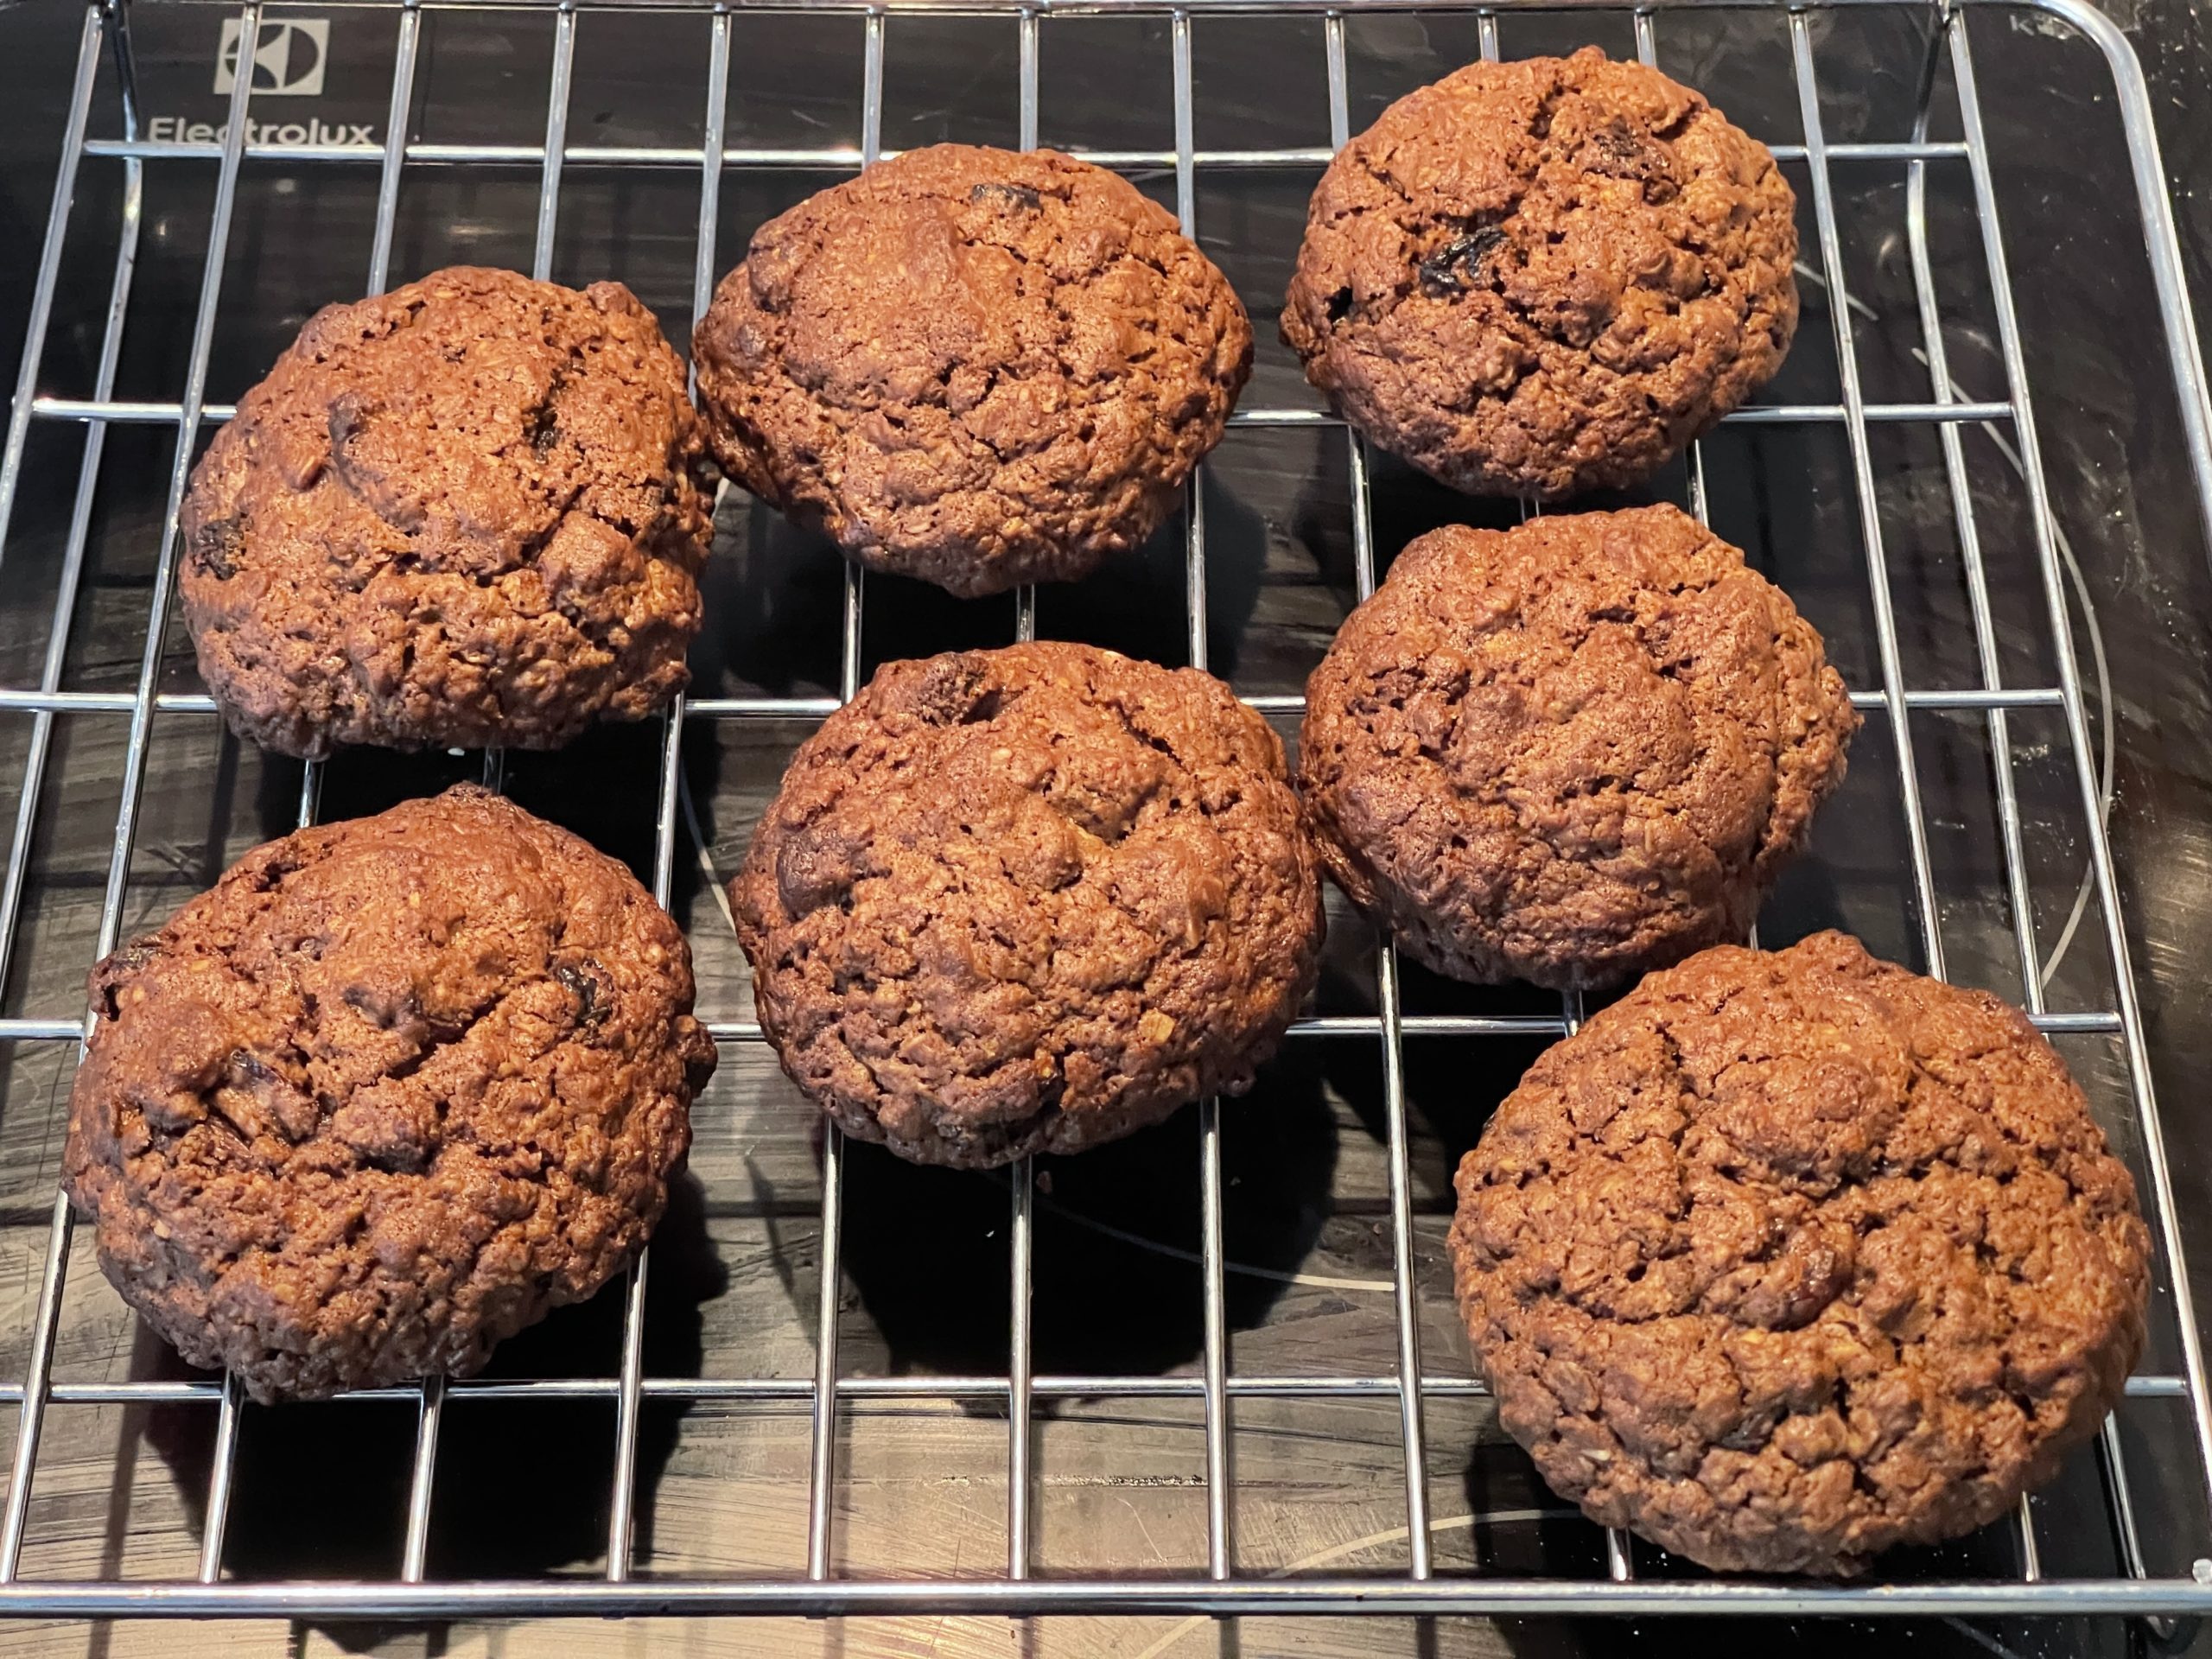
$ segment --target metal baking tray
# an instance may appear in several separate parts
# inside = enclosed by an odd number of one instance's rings
[[[1209,1616],[1820,1614],[1993,1621],[2097,1614],[2136,1642],[2178,1643],[2212,1605],[2212,1409],[2108,821],[2114,695],[2088,580],[2109,550],[2056,508],[2030,383],[2072,303],[2020,305],[2011,159],[2054,79],[2080,87],[2078,155],[2120,226],[2082,313],[2124,315],[2164,463],[2120,445],[2109,464],[2132,491],[2212,506],[2212,424],[2144,79],[2122,32],[2082,0],[1553,9],[1094,0],[1081,4],[210,5],[99,0],[79,12],[58,157],[0,467],[0,763],[17,807],[0,907],[0,1363],[14,1446],[0,1524],[0,1618],[447,1621],[574,1615],[1167,1615],[1155,1654]],[[1307,193],[1331,153],[1391,99],[1467,59],[1594,42],[1668,67],[1772,144],[1800,196],[1805,321],[1782,378],[1637,499],[1677,499],[1745,548],[1821,627],[1868,720],[1847,785],[1760,922],[1769,942],[1841,924],[1883,953],[2021,1001],[2066,1053],[2137,1177],[2160,1249],[2152,1349],[2102,1436],[2008,1524],[1847,1585],[1713,1579],[1559,1505],[1496,1427],[1453,1318],[1442,1247],[1452,1165],[1531,1055],[1581,1017],[1576,1002],[1430,979],[1337,906],[1322,990],[1258,1089],[1110,1148],[992,1178],[912,1169],[824,1132],[763,1046],[718,890],[793,745],[880,660],[1041,632],[1212,667],[1294,736],[1303,677],[1399,545],[1438,521],[1510,522],[1515,506],[1455,498],[1349,436],[1271,337]],[[694,694],[664,721],[601,732],[560,755],[264,757],[223,735],[171,612],[177,505],[205,436],[314,308],[463,259],[632,283],[678,341],[761,219],[887,151],[944,137],[1063,147],[1127,172],[1178,211],[1244,294],[1262,341],[1255,380],[1176,526],[1090,583],[971,604],[849,568],[734,490],[723,493]],[[690,932],[723,1071],[694,1110],[699,1143],[665,1227],[626,1284],[507,1344],[486,1377],[267,1410],[168,1357],[105,1287],[53,1188],[87,965],[256,842],[313,815],[362,812],[478,772],[635,864]]]

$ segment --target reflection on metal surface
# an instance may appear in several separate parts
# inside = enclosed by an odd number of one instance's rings
[[[412,1405],[399,1547],[392,1578],[378,1583],[224,1581],[234,1533],[241,1404],[234,1384],[55,1379],[64,1291],[88,1267],[73,1257],[67,1208],[44,1211],[9,1495],[0,1515],[0,1617],[514,1618],[542,1613],[1715,1613],[1962,1616],[2212,1612],[2207,1574],[2146,1558],[2142,1468],[2130,1471],[2116,1421],[2100,1441],[2117,1572],[2063,1577],[2053,1569],[2059,1541],[2018,1518],[2018,1580],[1837,1586],[1660,1578],[1653,1553],[1605,1538],[1601,1577],[1468,1576],[1437,1560],[1438,1539],[1473,1528],[1462,1497],[1431,1515],[1432,1408],[1482,1399],[1467,1376],[1439,1375],[1425,1358],[1416,1050],[1536,1043],[1573,1030],[1580,1003],[1478,1010],[1421,1006],[1386,940],[1373,954],[1371,1013],[1318,1010],[1294,1027],[1284,1066],[1318,1071],[1334,1054],[1371,1058],[1380,1184],[1370,1216],[1383,1277],[1306,1272],[1243,1259],[1233,1223],[1237,1136],[1270,1132],[1209,1102],[1197,1113],[1191,1243],[1061,1203],[1026,1161],[991,1200],[1007,1230],[1004,1375],[950,1370],[880,1376],[854,1361],[844,1313],[866,1215],[845,1213],[866,1170],[834,1130],[821,1152],[807,1374],[690,1376],[658,1372],[650,1354],[649,1282],[642,1261],[623,1292],[616,1357],[604,1373],[378,1390],[326,1408],[334,1421],[363,1400]],[[1788,14],[1789,83],[1803,142],[1777,153],[1807,179],[1838,384],[1738,412],[1693,454],[1684,499],[1702,517],[1728,486],[1723,444],[1825,435],[1845,450],[1872,659],[1858,664],[1903,832],[1895,870],[1912,897],[1910,943],[1940,972],[1960,940],[1949,932],[1941,815],[1923,806],[1941,767],[1916,741],[1946,722],[1986,735],[2005,914],[2024,998],[2039,1027],[2119,1056],[2169,1270],[2181,1261],[2181,1236],[2106,826],[2113,698],[2096,696],[2104,741],[2092,742],[2067,605],[2089,603],[2049,501],[1965,18],[1948,12],[1928,60],[1911,137],[1828,143],[1815,30],[1827,6]],[[0,714],[28,715],[29,741],[0,918],[0,985],[14,955],[57,721],[124,728],[97,944],[111,947],[125,925],[127,895],[156,719],[206,721],[209,700],[163,678],[176,509],[203,430],[232,408],[207,401],[242,168],[295,167],[334,191],[377,168],[368,288],[416,251],[395,247],[403,178],[526,180],[529,264],[539,276],[558,270],[564,219],[610,169],[641,191],[696,169],[696,228],[683,256],[694,315],[704,309],[731,189],[801,170],[834,174],[885,155],[885,86],[901,9],[844,6],[859,47],[858,143],[752,143],[731,115],[751,67],[732,36],[741,7],[699,8],[706,110],[694,144],[570,143],[599,19],[570,3],[551,7],[542,137],[425,141],[411,126],[428,15],[442,5],[348,12],[393,30],[382,143],[348,149],[289,141],[251,118],[251,98],[303,91],[291,33],[266,75],[232,75],[225,121],[142,136],[134,92],[118,131],[91,132],[103,53],[129,62],[128,10],[88,8],[0,470],[1,550],[36,430],[67,444],[83,429],[75,493],[36,683],[0,687]],[[1156,12],[1163,20],[1173,148],[1078,152],[1139,174],[1155,174],[1189,229],[1215,177],[1311,174],[1356,122],[1347,17],[1369,9],[1325,0],[1217,0],[1208,9],[1123,6],[1096,0],[1103,12]],[[195,1581],[18,1581],[49,1407],[175,1405],[213,1421]],[[611,1415],[604,1573],[594,1579],[440,1580],[432,1546],[454,1414],[553,1402],[591,1402]],[[642,1418],[651,1404],[782,1403],[805,1412],[804,1567],[780,1577],[639,1578]],[[1003,1569],[955,1581],[850,1577],[842,1570],[842,1441],[855,1410],[889,1402],[976,1403],[1007,1414]],[[1203,1560],[1187,1576],[1116,1578],[1047,1559],[1040,1524],[1039,1402],[1172,1401],[1194,1411],[1203,1444]],[[1239,1574],[1237,1420],[1276,1402],[1371,1404],[1390,1424],[1389,1500],[1406,1518],[1264,1575]],[[824,587],[812,620],[836,648],[819,676],[682,703],[654,730],[650,861],[656,893],[694,879],[722,902],[687,766],[731,728],[804,730],[856,690],[899,617],[865,605],[856,565]],[[1126,1249],[1196,1267],[1198,1317],[1189,1352],[1160,1370],[1091,1375],[1039,1348],[1039,1255],[1044,1230],[1065,1222]],[[136,429],[169,448],[165,499],[134,682],[73,679],[67,660],[103,454]],[[1328,143],[1208,144],[1196,20],[1214,11],[1306,13],[1317,22]],[[1942,685],[1916,684],[1877,474],[1877,445],[1932,441],[1958,547],[1972,644]],[[201,169],[213,179],[207,238],[175,402],[117,395],[145,387],[120,374],[148,165]],[[2076,0],[2042,7],[2102,50],[2117,92],[2199,506],[2212,524],[2212,426],[2146,100],[2124,39]],[[1904,172],[1911,302],[1929,383],[1900,394],[1866,372],[1838,173]],[[119,168],[125,181],[101,346],[88,380],[49,387],[41,379],[79,175],[89,159]],[[1388,1351],[1239,1374],[1234,1306],[1248,1281],[1388,1301]],[[2005,371],[2001,402],[1968,398],[1952,367],[1926,204],[1931,179],[1965,174]],[[1240,435],[1314,444],[1351,511],[1339,532],[1355,600],[1373,592],[1380,551],[1374,482],[1386,463],[1316,407],[1256,399],[1234,423]],[[2039,945],[2030,815],[2023,804],[2031,726],[2071,774],[2090,878],[2048,951]],[[1224,502],[1195,480],[1173,556],[1178,643],[1189,662],[1226,658],[1214,628],[1248,573],[1223,569]],[[2177,1355],[2162,1355],[2127,1390],[2145,1409],[2187,1410],[2196,1434],[2189,1478],[2212,1498],[2212,1413],[2185,1274],[2168,1272]],[[1014,136],[1025,146],[1056,113],[1039,84],[1058,17],[1076,8],[980,0],[1007,26],[1017,61]],[[1968,444],[1985,436],[2016,468],[2028,499],[2032,548],[2013,550],[1979,518]],[[1999,588],[2006,555],[2031,559],[2047,670],[2024,676],[2008,646]],[[59,1046],[82,1023],[33,1012],[0,1020],[0,1042]],[[2078,982],[2057,969],[2078,929],[2102,935],[2100,975]],[[1931,138],[1931,92],[1940,69],[1955,91],[1961,137]],[[1657,13],[1611,13],[1647,60],[1663,43]],[[1053,620],[1052,598],[1017,596],[1012,636]],[[1489,56],[1499,26],[1488,12],[1459,19]],[[749,1045],[758,1025],[741,1018],[710,1021],[716,1036]],[[322,768],[308,768],[294,798],[312,817]],[[1387,1551],[1381,1573],[1314,1576]],[[1251,699],[1272,717],[1295,715],[1290,692]],[[249,4],[231,38],[270,36]],[[508,222],[473,201],[469,226]],[[2051,986],[2093,986],[2047,1007]]]

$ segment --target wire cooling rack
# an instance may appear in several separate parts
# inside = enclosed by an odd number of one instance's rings
[[[621,1295],[620,1366],[611,1376],[435,1382],[311,1407],[336,1423],[363,1398],[410,1402],[416,1410],[396,1576],[378,1581],[253,1580],[224,1575],[243,1402],[234,1380],[56,1380],[57,1334],[69,1275],[93,1272],[57,1198],[47,1223],[26,1372],[0,1395],[18,1411],[0,1538],[0,1617],[249,1616],[439,1618],[607,1613],[2125,1614],[2159,1620],[2212,1611],[2212,1537],[2167,1541],[2171,1565],[2154,1566],[2117,1413],[2093,1449],[2115,1571],[2047,1574],[2036,1516],[2024,1502],[2012,1525],[2011,1577],[1922,1574],[1909,1580],[1836,1586],[1715,1580],[1656,1560],[1657,1553],[1611,1533],[1599,1576],[1510,1576],[1439,1567],[1431,1513],[1429,1412],[1433,1402],[1480,1396],[1468,1376],[1425,1370],[1409,1166],[1405,1039],[1549,1039],[1573,1030],[1582,1011],[1571,998],[1557,1012],[1409,1012],[1394,952],[1374,957],[1373,1011],[1302,1019],[1293,1033],[1289,1065],[1325,1039],[1379,1046],[1395,1363],[1381,1373],[1237,1374],[1230,1364],[1222,1128],[1217,1102],[1198,1108],[1203,1349],[1198,1369],[1163,1375],[1041,1375],[1033,1363],[1032,1288],[1038,1188],[1026,1162],[1013,1173],[1005,1375],[857,1375],[840,1361],[841,1240],[847,1155],[833,1131],[820,1175],[817,1311],[812,1376],[677,1377],[646,1374],[646,1281],[640,1261]],[[2212,1408],[2107,836],[2089,714],[2069,616],[2063,541],[2052,511],[1999,224],[1968,16],[2024,15],[2090,42],[2107,65],[2201,509],[2212,523],[2212,429],[2143,77],[2124,36],[2082,0],[1933,11],[1872,0],[1840,9],[1910,10],[1929,23],[1911,137],[1900,141],[1829,142],[1815,29],[1837,3],[1785,14],[1801,142],[1775,145],[1810,183],[1808,281],[1827,294],[1838,395],[1822,401],[1764,404],[1732,416],[1725,429],[1816,427],[1841,431],[1878,683],[1853,692],[1888,737],[1859,766],[1892,768],[1912,925],[1923,967],[1945,966],[1939,861],[1910,715],[1949,715],[1981,726],[2020,994],[2045,1032],[2114,1045],[2177,1358],[2130,1379],[2124,1412],[2164,1402],[2181,1419],[2187,1478],[2212,1497]],[[250,161],[377,179],[367,290],[388,284],[404,167],[537,168],[534,275],[552,272],[565,168],[645,169],[698,177],[694,315],[720,273],[716,237],[726,175],[746,169],[853,169],[881,152],[887,43],[910,14],[958,11],[999,19],[1018,41],[1019,143],[1039,143],[1039,60],[1065,15],[1146,14],[1166,19],[1172,61],[1173,147],[1084,151],[1102,164],[1167,178],[1185,227],[1195,226],[1201,180],[1221,170],[1312,173],[1354,126],[1347,21],[1385,9],[1305,0],[785,7],[858,17],[863,46],[858,146],[751,147],[726,142],[736,5],[692,8],[704,36],[702,141],[694,148],[575,143],[569,135],[579,37],[596,22],[590,7],[543,7],[553,35],[543,138],[538,143],[432,143],[409,137],[428,0],[379,10],[395,34],[388,119],[381,149],[292,142],[283,124],[252,122],[256,75],[232,79],[226,123],[152,134],[138,93],[130,6],[107,0],[84,11],[59,174],[41,252],[0,472],[0,538],[5,538],[35,429],[74,423],[84,443],[41,678],[0,690],[0,715],[30,722],[0,919],[0,981],[22,923],[56,722],[82,715],[128,722],[97,950],[118,943],[157,715],[213,718],[205,695],[163,690],[178,510],[199,443],[232,408],[207,400],[241,170]],[[442,1428],[452,1406],[481,1401],[609,1401],[614,1445],[603,1577],[440,1580],[429,1573]],[[25,1577],[35,1473],[54,1406],[188,1406],[215,1414],[196,1579]],[[647,1402],[802,1404],[809,1413],[804,1571],[778,1576],[638,1576],[639,1427]],[[874,1401],[961,1402],[1003,1413],[1006,1422],[1003,1569],[936,1579],[848,1576],[836,1570],[839,1412]],[[1368,1401],[1393,1409],[1403,1473],[1403,1568],[1316,1577],[1241,1573],[1236,1565],[1233,1400]],[[1039,1402],[1146,1399],[1194,1402],[1203,1414],[1205,1568],[1184,1576],[1039,1569],[1034,1541]],[[175,430],[135,690],[63,690],[105,443],[132,425]],[[1893,428],[1933,434],[1972,623],[1973,683],[1916,685],[1902,643],[1876,478],[1877,435]],[[1329,146],[1235,149],[1198,144],[1192,35],[1229,13],[1317,19]],[[172,403],[116,396],[151,163],[190,163],[213,173],[212,212],[179,397]],[[2075,906],[2102,938],[2103,1006],[2046,1007],[2015,720],[2042,720],[2056,733],[2086,842],[2088,900]],[[1901,170],[1904,233],[1929,396],[1879,402],[1867,394],[1837,206],[1839,172]],[[41,394],[41,372],[81,174],[121,169],[120,224],[90,396]],[[862,674],[863,584],[848,565],[842,588],[837,696],[700,696],[677,706],[659,743],[651,873],[664,903],[677,870],[686,734],[709,724],[818,720],[855,690]],[[1984,263],[2004,396],[1967,398],[1953,379],[1930,247],[1930,176],[1962,177]],[[1966,446],[1980,431],[2012,460],[2028,512],[2018,555],[2039,611],[2047,674],[2007,672]],[[1343,447],[1355,597],[1377,579],[1368,452],[1325,412],[1251,397],[1234,418],[1237,429],[1307,429]],[[1208,553],[1205,496],[1194,491],[1180,532],[1188,661],[1209,657]],[[0,1043],[67,1045],[83,1034],[79,1020],[0,1019]],[[1643,9],[1625,17],[1641,57],[1681,7]],[[1704,517],[1712,442],[1692,451],[1682,493]],[[1955,103],[1956,139],[1930,137],[1933,91],[1944,79]],[[1459,12],[1485,56],[1498,54],[1498,14]],[[289,13],[250,3],[236,9],[238,41]],[[758,1043],[756,1024],[715,1023],[725,1046]],[[306,767],[297,805],[311,819],[322,769]],[[1017,595],[1014,631],[1033,637],[1038,607]],[[1295,714],[1292,696],[1255,695],[1271,715]],[[95,130],[108,81],[114,130]]]

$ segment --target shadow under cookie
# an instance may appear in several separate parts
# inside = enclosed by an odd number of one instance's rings
[[[401,1567],[418,1411],[411,1398],[242,1407],[222,1562],[226,1577],[243,1581],[396,1578]],[[430,1512],[426,1573],[431,1580],[533,1577],[605,1561],[617,1433],[614,1399],[475,1400],[452,1389],[442,1414]],[[687,1173],[671,1180],[668,1207],[652,1239],[642,1367],[645,1376],[696,1376],[702,1359],[702,1306],[723,1293],[728,1277],[705,1230],[702,1189]],[[620,1376],[626,1281],[616,1280],[588,1301],[562,1309],[500,1345],[481,1375],[485,1380],[613,1379]],[[212,1406],[165,1403],[148,1409],[143,1431],[175,1482],[194,1536],[204,1535],[217,1419]],[[652,1556],[657,1484],[677,1444],[683,1403],[648,1400],[639,1414],[633,1560]],[[200,1377],[141,1325],[133,1376]],[[380,1625],[319,1625],[351,1650],[364,1651],[388,1634]]]
[[[1069,1157],[1039,1158],[1033,1211],[1033,1367],[1038,1374],[1155,1376],[1192,1365],[1204,1353],[1199,1112],[1194,1106],[1125,1139]],[[889,1374],[1004,1375],[1008,1355],[1011,1184],[1007,1172],[971,1173],[909,1165],[878,1147],[849,1141],[846,1149],[842,1267],[874,1330],[850,1335],[846,1369],[875,1349]],[[1297,1046],[1262,1071],[1250,1096],[1222,1104],[1224,1287],[1230,1329],[1259,1326],[1321,1234],[1337,1157],[1336,1128],[1308,1051]],[[802,1276],[793,1294],[810,1312],[814,1282]],[[1001,1405],[973,1402],[977,1410],[1002,1415]]]

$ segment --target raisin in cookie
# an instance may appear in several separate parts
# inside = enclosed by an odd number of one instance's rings
[[[1599,988],[1745,932],[1768,887],[1805,842],[1815,807],[1839,783],[1858,717],[1811,625],[1729,544],[1671,505],[1536,518],[1506,533],[1450,525],[1416,539],[1395,559],[1381,589],[1351,616],[1309,683],[1300,766],[1303,801],[1331,874],[1419,961],[1438,972],[1484,983],[1518,978],[1560,988]]]
[[[1319,873],[1302,834],[1275,734],[1216,679],[1072,644],[1041,643],[889,664],[798,751],[730,893],[762,1022],[791,1076],[847,1131],[919,1162],[988,1167],[1033,1152],[1069,1152],[1131,1132],[1205,1095],[1247,1089],[1314,982],[1322,926]]]
[[[711,533],[703,437],[686,395],[683,368],[645,308],[619,283],[577,291],[500,270],[455,267],[377,296],[320,311],[219,433],[196,469],[181,517],[181,599],[204,677],[235,731],[286,753],[321,757],[337,745],[557,747],[602,715],[634,719],[662,705],[686,683],[685,653],[702,621],[698,576]]]
[[[758,231],[745,261],[725,277],[695,336],[700,398],[716,454],[731,477],[873,568],[917,576],[965,597],[1085,575],[1109,556],[1139,546],[1163,521],[1199,458],[1216,444],[1251,365],[1251,329],[1230,286],[1165,212],[1118,175],[1057,153],[944,144],[905,153],[804,202]]]
[[[1318,187],[1280,326],[1314,383],[1375,442],[1463,491],[1551,497],[1642,480],[1774,374],[1789,346],[1796,320],[1795,199],[1770,154],[1694,93],[1642,64],[1610,61],[1592,47],[1567,58],[1475,63],[1400,100],[1336,156]]]
[[[498,797],[467,785],[371,818],[306,829],[254,850],[165,925],[101,963],[90,981],[97,1019],[72,1097],[65,1181],[92,1227],[102,1269],[130,1305],[193,1364],[232,1369],[256,1400],[310,1396],[480,1368],[494,1344],[559,1306],[588,1298],[632,1260],[663,1211],[670,1178],[689,1145],[689,1103],[715,1067],[715,1046],[690,1013],[694,984],[684,938],[625,867]]]
[[[1451,1245],[1459,1303],[1504,1428],[1531,1453],[1546,1482],[1590,1515],[1720,1571],[1851,1574],[1886,1548],[1952,1538],[2003,1516],[2114,1407],[2144,1344],[2149,1241],[2127,1170],[2110,1152],[2060,1058],[2024,1016],[1989,994],[1957,988],[1872,958],[1853,938],[1827,932],[1771,955],[1723,945],[1653,976],[1537,1060],[1460,1166]]]

